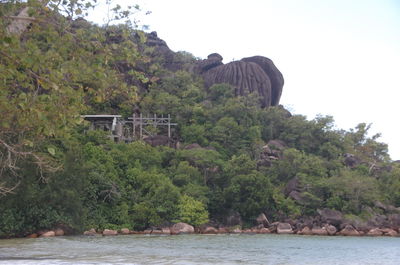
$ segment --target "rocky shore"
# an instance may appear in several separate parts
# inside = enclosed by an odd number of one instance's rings
[[[196,228],[186,223],[177,223],[170,226],[149,228],[143,231],[135,231],[128,228],[123,228],[119,230],[103,229],[105,230],[97,230],[93,228],[83,233],[83,235],[90,236],[109,236],[139,234],[148,235],[168,235],[191,234],[289,234],[306,235],[329,236],[383,236],[400,237],[400,214],[378,215],[372,217],[367,221],[353,220],[349,220],[344,217],[341,212],[329,209],[319,209],[316,217],[306,217],[294,220],[288,219],[283,221],[270,223],[266,215],[262,213],[256,218],[254,227],[248,228],[243,228],[240,216],[234,214],[227,217],[227,224],[210,223]],[[28,238],[47,237],[69,235],[72,233],[64,228],[59,228],[52,230],[44,230],[27,236]]]

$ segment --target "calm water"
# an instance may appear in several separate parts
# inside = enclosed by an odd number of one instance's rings
[[[400,238],[379,237],[375,238],[367,237],[329,237],[282,235],[216,235],[148,236],[128,235],[130,236],[104,237],[85,237],[81,236],[49,238],[0,240],[0,264],[215,264],[345,264],[400,264]]]

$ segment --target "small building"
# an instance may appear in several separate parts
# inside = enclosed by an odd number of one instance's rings
[[[124,122],[121,115],[83,115],[82,117],[86,120],[90,122],[90,125],[89,130],[100,130],[108,132],[110,138],[111,138],[116,142],[118,142],[122,140],[123,136],[123,128]]]

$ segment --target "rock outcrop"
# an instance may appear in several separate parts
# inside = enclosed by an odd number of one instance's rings
[[[158,37],[156,32],[146,33],[146,45],[153,48],[152,58],[161,58],[162,65],[170,71],[185,70],[201,75],[204,79],[207,88],[215,84],[224,83],[230,84],[235,90],[236,96],[246,96],[254,92],[258,94],[260,99],[261,107],[278,106],[282,92],[284,81],[282,74],[270,59],[262,56],[256,56],[244,58],[241,60],[223,64],[223,57],[217,53],[213,53],[203,60],[198,60],[194,59],[188,64],[187,59],[182,60],[178,54],[170,50],[166,42]],[[140,35],[135,38],[140,39]]]
[[[206,87],[210,87],[215,84],[226,83],[234,87],[236,96],[246,96],[252,93],[257,93],[260,98],[261,107],[277,106],[281,97],[283,85],[284,83],[283,76],[270,59],[260,56],[245,58],[239,61],[234,61],[227,64],[222,63],[222,56],[216,53],[208,55],[208,58],[198,63],[195,71],[203,76]]]

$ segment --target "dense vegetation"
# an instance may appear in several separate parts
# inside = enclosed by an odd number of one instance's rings
[[[379,211],[375,205],[377,201],[400,207],[400,166],[389,159],[386,144],[378,142],[379,135],[368,137],[368,124],[361,123],[351,131],[335,130],[333,118],[320,116],[310,121],[300,115],[292,115],[282,107],[259,108],[257,96],[235,97],[230,86],[221,83],[206,90],[200,77],[183,70],[172,72],[163,67],[162,58],[152,58],[152,48],[145,46],[146,35],[129,24],[99,27],[78,18],[83,6],[72,6],[76,16],[61,16],[57,7],[45,8],[33,0],[32,16],[37,20],[21,35],[8,34],[6,30],[12,20],[8,17],[23,5],[11,2],[0,5],[0,197],[0,237],[24,235],[38,230],[62,225],[77,231],[92,227],[101,228],[125,227],[140,229],[181,221],[198,226],[212,220],[223,223],[228,216],[238,212],[246,225],[250,226],[262,211],[272,220],[314,215],[319,208],[329,208],[341,211],[349,216],[368,218],[372,211]],[[129,115],[138,110],[143,113],[170,114],[179,125],[173,135],[182,147],[196,143],[203,148],[177,149],[163,146],[153,147],[141,141],[129,143],[114,143],[101,131],[87,131],[88,125],[80,119],[80,114],[101,113]],[[263,156],[264,146],[271,140],[281,140],[285,146],[277,152],[277,159],[268,160]],[[296,199],[287,194],[287,184],[295,179],[299,182],[296,188],[300,197]],[[187,53],[176,53],[174,60],[190,63],[197,60]],[[351,164],[345,162],[345,154],[351,154],[358,162]]]

